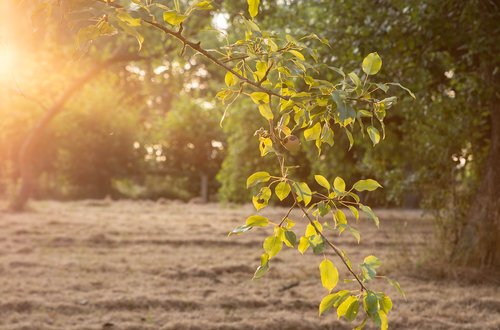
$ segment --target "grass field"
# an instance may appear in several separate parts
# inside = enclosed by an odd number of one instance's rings
[[[245,218],[253,212],[250,206],[239,207],[183,204],[178,203],[82,201],[78,202],[34,202],[30,212],[22,214],[0,213],[0,329],[351,329],[351,325],[338,321],[334,312],[318,318],[317,306],[325,291],[321,286],[318,267],[321,256],[301,256],[296,250],[284,249],[272,262],[270,273],[263,280],[251,281],[261,253],[262,240],[272,229],[255,230],[240,236],[226,237],[228,231],[244,222]],[[332,238],[346,250],[355,264],[368,254],[375,254],[385,263],[380,272],[399,280],[407,295],[406,302],[384,282],[378,283],[379,287],[388,290],[394,302],[394,308],[390,315],[390,329],[500,329],[500,291],[498,282],[467,282],[460,279],[432,279],[424,267],[419,267],[419,255],[432,239],[432,221],[421,217],[418,211],[378,210],[382,228],[377,231],[373,224],[364,219],[359,220],[362,239],[360,246],[350,237]],[[264,213],[276,219],[284,214],[286,209],[270,208]],[[300,221],[299,215],[291,213],[293,218]]]

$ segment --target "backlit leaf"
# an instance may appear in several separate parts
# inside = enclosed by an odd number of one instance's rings
[[[338,191],[342,193],[343,192],[345,192],[345,188],[346,186],[345,182],[342,178],[338,177],[336,177],[334,181],[334,188]]]
[[[247,0],[248,4],[248,9],[249,13],[252,18],[256,17],[258,15],[260,0]]]
[[[281,239],[278,237],[273,235],[266,238],[263,243],[263,247],[265,252],[269,255],[269,259],[273,258],[275,256],[281,251],[283,243]]]
[[[315,175],[314,177],[317,183],[328,190],[330,190],[330,184],[326,178],[324,176],[320,175]]]
[[[187,17],[188,16],[180,14],[176,11],[174,10],[171,10],[163,12],[163,17],[164,21],[171,25],[176,26],[180,25]]]
[[[247,188],[249,188],[256,185],[256,184],[263,183],[269,181],[270,177],[271,177],[269,173],[268,172],[260,171],[254,173],[247,178],[247,183],[246,181]]]
[[[380,142],[380,134],[377,128],[376,128],[372,126],[368,126],[367,129],[367,131],[372,142],[374,146]]]
[[[325,259],[320,263],[319,267],[320,271],[320,275],[323,287],[330,291],[334,289],[336,286],[338,282],[339,276],[338,270],[337,269],[331,261],[327,259]]]
[[[253,215],[253,216],[248,217],[246,221],[246,225],[256,227],[264,227],[268,225],[269,223],[269,222],[268,218],[261,216],[257,215]]]
[[[291,190],[290,185],[286,182],[279,182],[275,188],[275,193],[278,198],[282,201],[290,194]]]
[[[360,180],[353,185],[353,188],[358,191],[372,191],[382,187],[378,182],[372,179],[367,179],[365,180]]]
[[[362,68],[364,72],[368,75],[374,75],[379,72],[382,66],[382,61],[378,53],[374,52],[365,57],[362,63]]]

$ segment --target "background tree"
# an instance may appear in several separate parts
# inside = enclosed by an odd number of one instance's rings
[[[322,31],[321,37],[327,37],[334,48],[334,55],[320,51],[327,64],[348,66],[359,61],[368,50],[376,49],[388,63],[381,75],[389,74],[405,80],[407,85],[417,96],[417,102],[407,102],[403,96],[397,111],[389,111],[387,118],[387,142],[377,147],[376,153],[362,147],[356,159],[370,159],[370,162],[350,163],[350,167],[364,167],[369,163],[375,177],[385,177],[390,196],[399,196],[396,201],[411,192],[413,200],[422,198],[422,205],[435,210],[445,254],[459,264],[499,266],[498,237],[500,232],[498,190],[499,179],[497,117],[499,77],[498,66],[499,7],[491,1],[469,1],[465,2],[447,1],[402,1],[381,0],[372,2],[287,0],[282,3],[263,1],[263,10],[269,13],[262,24],[270,29],[285,30],[292,34],[311,29]],[[237,3],[223,3],[228,12],[236,11]],[[325,78],[334,73],[324,71]],[[298,18],[291,22],[290,15]]]

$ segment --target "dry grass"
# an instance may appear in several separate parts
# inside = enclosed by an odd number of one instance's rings
[[[250,281],[258,262],[265,230],[253,231],[241,236],[226,238],[227,232],[244,221],[252,212],[251,207],[224,207],[217,205],[201,205],[143,202],[100,202],[85,201],[72,203],[40,202],[34,203],[32,212],[21,214],[0,214],[0,329],[349,329],[348,325],[338,321],[333,313],[320,319],[317,315],[317,305],[324,292],[319,282],[318,265],[319,257],[309,255],[305,257],[290,249],[285,250],[273,261],[270,274],[260,281]],[[396,306],[389,318],[393,329],[500,329],[500,291],[497,284],[465,284],[458,280],[431,280],[421,274],[410,275],[414,267],[408,260],[418,261],[418,252],[432,236],[432,225],[415,211],[395,211],[379,210],[382,226],[378,232],[365,220],[361,220],[362,243],[359,247],[350,237],[335,238],[348,251],[353,262],[358,262],[362,256],[374,253],[386,262],[382,272],[398,279],[406,290],[408,301],[404,301],[383,282],[379,287],[389,290]],[[265,211],[277,219],[286,210],[275,208]]]

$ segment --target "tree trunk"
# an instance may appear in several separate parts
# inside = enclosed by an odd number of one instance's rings
[[[92,68],[85,74],[77,80],[73,81],[60,97],[46,112],[30,132],[23,142],[20,149],[18,159],[18,165],[20,176],[20,185],[17,192],[11,201],[10,205],[10,209],[14,211],[22,211],[30,197],[36,184],[36,175],[32,166],[34,154],[39,140],[54,117],[62,111],[64,106],[73,95],[80,90],[88,82],[94,78],[104,69],[114,63],[121,61],[127,61],[141,59],[136,55],[122,54],[118,54]]]
[[[200,176],[200,196],[203,203],[207,203],[208,201],[208,177],[205,173],[201,173]]]
[[[500,109],[497,102],[494,102],[491,115],[491,138],[489,151],[479,187],[468,215],[467,223],[460,236],[452,256],[455,262],[462,265],[479,266],[484,266],[500,268]]]

